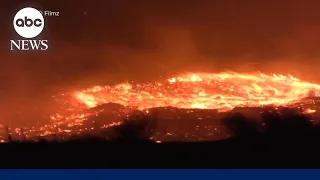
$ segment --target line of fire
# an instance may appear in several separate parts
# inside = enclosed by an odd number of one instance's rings
[[[149,138],[157,142],[170,141],[191,141],[224,139],[230,136],[222,120],[230,114],[239,113],[245,114],[249,118],[259,120],[264,112],[273,111],[280,112],[285,108],[289,108],[299,113],[310,116],[313,123],[318,123],[320,119],[320,99],[319,95],[320,85],[304,81],[289,75],[263,74],[259,73],[253,74],[225,73],[188,73],[161,81],[146,83],[127,82],[113,86],[96,86],[89,88],[52,96],[60,110],[50,115],[50,123],[40,127],[13,127],[1,126],[1,142],[8,142],[16,140],[21,141],[25,140],[36,141],[46,140],[61,141],[88,135],[97,136],[109,139],[115,134],[116,129],[128,121],[150,119],[144,126],[152,126],[153,133]]]

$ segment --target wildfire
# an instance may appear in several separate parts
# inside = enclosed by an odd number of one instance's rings
[[[84,104],[88,109],[106,103],[117,103],[124,106],[133,107],[141,110],[156,107],[161,107],[170,106],[180,108],[215,109],[222,111],[228,111],[235,107],[244,106],[285,105],[305,97],[312,92],[317,96],[320,89],[320,85],[302,81],[290,75],[268,75],[259,73],[255,74],[223,73],[186,73],[163,82],[157,82],[141,84],[125,83],[119,84],[115,86],[97,86],[81,91],[77,91],[72,94],[73,97],[72,102],[78,105]]]
[[[216,109],[219,111],[229,111],[236,107],[256,107],[268,105],[285,106],[298,102],[303,98],[310,96],[319,96],[320,89],[320,85],[304,81],[290,75],[278,75],[274,74],[270,75],[259,73],[252,74],[226,73],[187,73],[162,81],[147,83],[123,83],[113,86],[96,86],[86,89],[62,94],[53,97],[57,102],[60,109],[50,116],[51,122],[43,127],[37,128],[34,127],[23,130],[26,137],[32,137],[32,133],[42,136],[52,135],[56,133],[71,133],[76,130],[72,127],[83,125],[83,122],[90,117],[97,116],[106,109],[95,109],[95,107],[108,103],[120,104],[126,108],[117,111],[115,117],[121,118],[128,115],[135,109],[142,110],[147,113],[149,108],[160,107],[171,107],[193,109]],[[109,123],[99,125],[101,129],[119,125],[122,123],[111,119]],[[78,128],[76,133],[95,129],[98,127],[86,127],[84,128]],[[317,111],[314,109],[305,109],[304,113],[311,114]],[[17,128],[13,131],[21,135],[21,129]]]

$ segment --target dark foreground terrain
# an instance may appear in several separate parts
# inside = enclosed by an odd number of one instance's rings
[[[319,152],[318,143],[301,142],[297,142],[271,143],[243,141],[230,139],[225,141],[194,143],[168,143],[158,144],[143,142],[132,142],[128,143],[118,142],[92,142],[48,143],[25,143],[1,145],[0,149],[1,157],[1,168],[319,168]]]
[[[222,120],[228,128],[233,137],[228,139],[211,142],[183,143],[178,142],[164,143],[156,143],[149,140],[152,135],[155,124],[152,120],[144,119],[130,121],[126,121],[122,126],[116,127],[117,136],[113,139],[108,141],[103,138],[91,137],[83,138],[66,142],[53,141],[28,142],[15,142],[9,139],[9,143],[0,145],[1,161],[1,167],[6,168],[304,168],[320,168],[319,150],[320,140],[320,128],[312,122],[311,116],[303,114],[296,110],[284,108],[280,110],[268,110],[261,114],[262,124],[248,119],[240,113],[234,113]]]

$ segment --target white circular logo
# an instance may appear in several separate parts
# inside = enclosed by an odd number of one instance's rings
[[[15,30],[21,37],[28,38],[33,38],[39,35],[42,31],[44,27],[44,18],[42,14],[37,9],[29,7],[27,7],[18,11],[15,16],[13,21],[13,25]]]

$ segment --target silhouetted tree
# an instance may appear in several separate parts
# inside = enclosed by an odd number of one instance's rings
[[[24,129],[22,128],[20,129],[23,141],[27,140],[26,139],[26,136],[24,132]]]
[[[262,113],[261,117],[264,124],[264,129],[266,134],[271,137],[278,138],[293,138],[297,136],[307,136],[312,135],[309,133],[313,133],[313,129],[314,129],[311,121],[311,117],[302,113],[297,109],[287,108],[281,108],[277,111],[273,110],[274,111],[267,111],[263,113]]]
[[[254,137],[258,134],[259,130],[258,124],[253,121],[251,121],[245,117],[245,116],[240,113],[234,113],[224,119],[223,120],[224,125],[228,128],[226,129],[235,136],[241,138],[256,138]]]
[[[7,125],[5,128],[5,134],[6,140],[8,143],[12,143],[13,141],[12,136],[9,130],[9,128]]]
[[[153,134],[156,126],[156,119],[152,119],[148,116],[142,113],[143,112],[139,112],[134,114],[127,119],[125,119],[122,125],[115,127],[115,132],[117,137],[116,140],[127,141],[149,141]]]
[[[281,120],[280,114],[273,109],[269,109],[271,110],[267,110],[262,113],[261,114],[262,121],[264,128],[264,132],[271,136],[278,136],[282,134],[284,130],[283,129],[284,126],[282,121]]]

